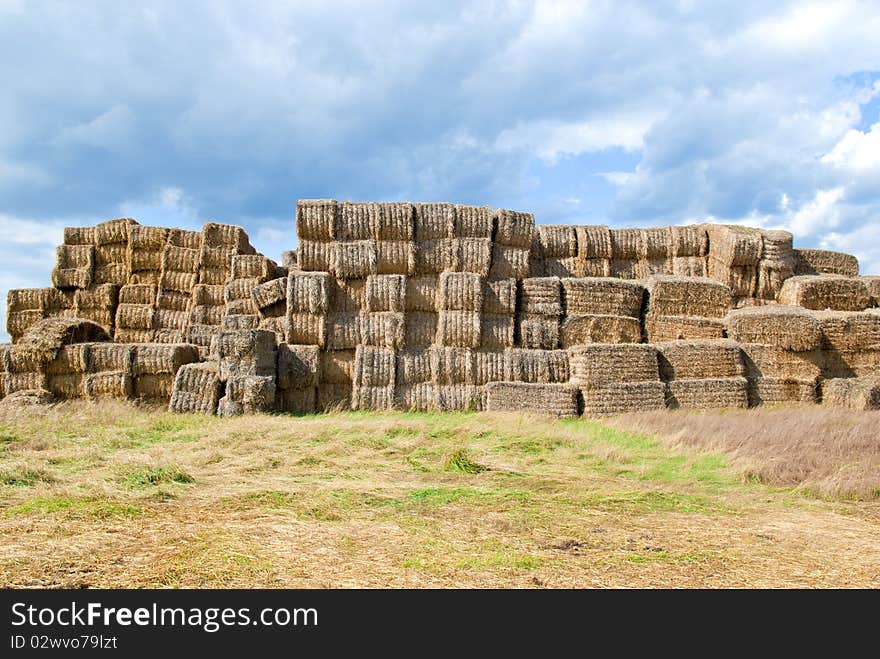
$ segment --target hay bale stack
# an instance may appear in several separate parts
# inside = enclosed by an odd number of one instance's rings
[[[661,276],[656,275],[649,278],[647,285],[647,311],[645,317],[645,332],[649,342],[660,342],[673,340],[722,338],[724,334],[724,318],[730,306],[730,289],[711,278],[696,277]]]
[[[51,274],[52,285],[56,288],[63,289],[80,289],[87,288],[91,285],[94,265],[94,253],[95,249],[93,245],[65,245],[58,246],[56,253],[56,262]]]
[[[133,394],[135,398],[168,403],[173,391],[175,375],[182,365],[199,361],[196,346],[185,344],[140,344],[133,347],[132,358]]]
[[[801,404],[814,404],[818,402],[818,378],[795,378],[788,376],[784,377],[764,377],[753,380],[749,378],[749,407],[754,407],[762,405]]]
[[[213,336],[220,331],[225,308],[224,297],[225,293],[223,285],[198,284],[193,288],[191,306],[187,323],[187,341],[198,346],[201,358],[207,358]]]
[[[491,265],[488,275],[494,278],[509,277],[520,279],[528,276],[529,266],[529,257],[535,230],[534,216],[528,213],[499,209],[493,212],[493,229],[494,243],[492,249]]]
[[[486,349],[499,350],[514,346],[517,291],[516,279],[512,278],[496,278],[482,281],[482,294],[480,347]]]
[[[578,258],[578,240],[576,227],[569,225],[537,225],[530,253],[530,261],[529,276],[534,277],[554,276],[563,277],[573,277],[584,276],[584,265],[582,260]]]
[[[834,251],[815,249],[800,249],[793,249],[795,275],[835,274],[850,277],[859,276],[859,265],[856,257],[849,254]]]
[[[219,377],[223,383],[235,377],[252,376],[270,376],[275,377],[277,361],[277,346],[273,332],[258,329],[244,330],[222,331],[218,333],[212,343],[211,358],[219,363]]]
[[[95,227],[65,227],[63,234],[63,244],[68,245],[96,245],[96,231]]]
[[[536,278],[525,278],[520,283],[517,306],[516,327],[517,344],[521,347],[535,349],[556,349],[559,345],[559,326],[562,313],[562,289],[559,277],[540,277]]]
[[[323,347],[326,342],[326,324],[325,320],[329,307],[330,275],[325,272],[303,272],[291,272],[288,277],[287,292],[287,327],[286,342],[292,344],[316,345]]]
[[[730,378],[719,378],[680,380],[671,381],[667,383],[667,406],[673,409],[692,409],[699,410],[708,409],[745,408],[749,407],[748,383],[745,377],[734,377]]]
[[[665,408],[665,383],[657,381],[655,382],[622,382],[596,383],[581,387],[581,393],[583,401],[583,416],[604,416],[623,413],[656,410]]]
[[[276,335],[276,339],[279,343],[283,341],[286,333],[287,311],[287,276],[283,276],[255,286],[251,293],[251,299],[254,306],[257,310],[259,328],[274,331]]]
[[[352,395],[352,409],[369,410],[387,410],[393,408],[396,367],[396,357],[394,349],[368,346],[358,346],[355,353]]]
[[[94,271],[92,281],[96,284],[115,284],[121,286],[127,284],[130,275],[128,246],[130,227],[139,225],[133,218],[121,218],[97,224],[95,228]]]
[[[168,238],[169,230],[161,227],[149,227],[138,225],[131,225],[129,229],[128,242],[127,263],[129,271],[129,283],[150,283],[155,285],[160,283],[163,257]]]
[[[822,375],[828,379],[839,378],[868,376],[880,374],[880,311],[872,309],[867,311],[857,312],[834,311],[818,312],[814,314],[821,328],[822,334],[821,348],[824,354],[824,367]]]
[[[276,408],[280,411],[291,412],[299,414],[310,414],[316,412],[317,400],[317,388],[321,379],[320,369],[321,361],[321,354],[317,346],[283,344],[278,345],[277,359]]]
[[[819,347],[822,337],[820,324],[813,314],[797,306],[779,305],[766,306],[733,310],[727,316],[728,336],[741,343],[766,345],[797,352],[814,350]]]
[[[226,393],[218,402],[217,414],[226,417],[269,412],[274,409],[276,394],[274,376],[244,376],[230,379],[226,385]]]
[[[46,372],[46,365],[54,355],[40,351],[34,351],[20,345],[6,345],[0,355],[2,362],[4,396],[9,396],[18,392],[38,390],[48,390],[48,378]]]
[[[176,373],[169,405],[169,412],[203,414],[216,415],[221,385],[218,374],[218,366],[216,362],[186,363]]]
[[[85,397],[91,400],[112,399],[129,399],[133,397],[133,379],[131,375],[124,372],[103,371],[95,373],[90,373],[85,376],[84,389]]]
[[[565,384],[540,384],[517,382],[493,382],[486,385],[487,400],[486,409],[490,411],[506,411],[525,412],[561,418],[578,417],[578,387]]]
[[[75,312],[75,300],[79,290],[74,295],[73,301],[60,290],[53,288],[34,288],[30,289],[9,289],[7,296],[7,323],[6,327],[13,343],[17,343],[26,332],[34,325],[44,319],[57,316],[64,316],[71,312]]]
[[[785,281],[777,297],[781,304],[799,306],[813,310],[860,311],[870,308],[874,301],[864,281],[857,278],[825,274],[827,275],[807,275],[791,277]]]
[[[744,367],[739,345],[733,341],[723,339],[717,340],[674,341],[657,344],[661,378],[667,383],[667,405],[674,409],[744,408],[748,406],[748,383],[744,376]]]
[[[504,375],[503,380],[514,382],[542,383],[544,384],[569,382],[569,353],[564,350],[536,350],[509,348],[504,351]]]
[[[476,274],[484,277],[488,275],[491,264],[492,250],[492,241],[494,222],[490,209],[486,206],[477,206],[455,205],[453,219],[453,235],[455,242],[456,255],[454,269],[459,272]]]
[[[250,244],[247,234],[243,228],[238,226],[210,222],[203,225],[201,245],[199,256],[198,283],[212,285],[223,285],[231,278],[232,268],[232,260],[236,255],[245,254],[254,254],[255,250]]]
[[[51,361],[45,364],[43,369],[46,374],[46,389],[58,399],[69,399],[85,397],[85,377],[87,370],[89,349],[90,345],[81,343],[62,346]]]
[[[119,301],[116,311],[114,336],[118,342],[130,343],[141,342],[152,342],[156,328],[156,306],[157,290],[156,286],[145,284],[133,284],[122,286],[119,290]]]
[[[645,243],[646,235],[643,229],[610,229],[611,245],[610,276],[623,279],[639,279],[645,276],[646,247]]]
[[[729,286],[733,298],[754,297],[756,292],[758,277],[758,268],[763,252],[763,238],[761,230],[734,225],[709,224],[707,228],[709,243],[708,276]]]
[[[592,344],[568,348],[569,360],[570,382],[579,386],[582,395],[585,415],[599,415],[664,408],[665,403],[665,388],[659,377],[657,350],[653,346],[633,344]]]
[[[259,316],[247,314],[233,314],[231,315],[225,315],[222,320],[221,329],[226,330],[260,329],[260,321]],[[168,341],[156,341],[162,343]],[[276,342],[278,337],[276,335]]]
[[[587,343],[615,343],[640,342],[643,336],[640,317],[645,288],[640,284],[616,279],[592,277],[588,278],[565,278],[561,279],[562,296],[565,318],[560,329],[560,340],[563,347]]]
[[[765,231],[763,235],[763,253],[758,269],[758,276],[755,297],[762,300],[775,301],[785,281],[795,275],[795,263],[793,247],[793,235],[787,231],[773,230],[775,231]]]
[[[880,377],[877,376],[827,379],[822,384],[822,401],[825,406],[836,407],[854,410],[880,410]]]
[[[592,277],[606,277],[611,275],[611,266],[612,250],[611,233],[608,227],[603,225],[582,225],[575,227],[578,247],[577,257],[578,261],[577,276]]]
[[[333,409],[351,409],[351,399],[354,373],[355,349],[350,350],[328,351],[320,352],[319,377],[317,406],[319,411],[325,411]]]
[[[362,345],[397,349],[405,346],[405,314],[401,312],[369,312],[360,314],[358,319],[359,325],[360,340]]]
[[[394,399],[393,403],[395,408],[407,411],[434,411],[437,406],[437,387],[433,380],[431,365],[431,349],[421,348],[409,348],[399,351],[396,356]]]
[[[435,343],[440,347],[475,348],[480,345],[481,335],[481,312],[483,300],[483,285],[481,276],[472,273],[444,272],[439,277],[436,301],[438,311]]]
[[[134,346],[130,344],[96,342],[87,344],[86,353],[86,372],[83,384],[83,394],[91,400],[106,398],[124,399],[133,397],[133,376]]]

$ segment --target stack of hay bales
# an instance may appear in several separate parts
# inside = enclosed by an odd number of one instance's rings
[[[477,392],[474,368],[474,353],[470,348],[460,347],[435,346],[429,349],[429,362],[435,399],[434,408],[443,411],[461,411],[475,408],[480,404],[477,400]]]
[[[517,306],[516,329],[517,344],[524,348],[537,349],[555,349],[559,347],[559,330],[562,313],[562,287],[559,277],[535,277],[522,279],[519,291],[519,297]]]
[[[389,275],[371,275],[367,277],[364,288],[365,309],[358,317],[360,345],[398,349],[403,346],[405,338],[404,313],[406,290],[406,276],[397,274]]]
[[[75,292],[73,308],[73,317],[90,320],[102,326],[111,337],[115,335],[115,321],[118,302],[119,286],[112,284],[96,284],[87,289],[80,289]]]
[[[277,346],[274,332],[257,329],[246,330],[223,330],[215,338],[212,345],[212,358],[219,363],[218,373],[221,383],[225,383],[225,394],[218,402],[218,416],[233,416],[270,411],[275,407],[276,395]]]
[[[417,411],[435,410],[437,406],[437,387],[432,376],[430,350],[435,341],[439,316],[437,303],[439,284],[439,274],[416,274],[406,279],[404,302],[405,326],[404,347],[396,354],[395,395],[394,406],[399,409]],[[417,218],[416,235],[424,233]],[[428,235],[437,235],[438,231],[432,231]],[[442,218],[445,213],[437,211]],[[426,211],[423,207],[417,213]],[[436,237],[429,240],[441,240]]]
[[[130,284],[120,287],[119,292],[119,301],[116,309],[115,328],[115,340],[120,343],[149,343],[153,341],[155,333],[155,326],[157,287],[153,284]]]
[[[763,255],[763,238],[761,230],[735,225],[709,224],[707,228],[709,241],[708,276],[727,285],[731,292],[733,306],[751,305],[757,289],[758,275],[758,267]]]
[[[378,218],[382,214],[380,205],[376,204],[344,202],[335,216],[336,222],[334,232],[333,254],[330,271],[341,279],[364,279],[369,275],[378,273],[378,252],[375,238]]]
[[[85,383],[90,345],[85,343],[64,345],[59,349],[54,358],[45,365],[46,381],[46,389],[57,399],[71,399],[80,398],[85,395]]]
[[[672,274],[677,276],[690,277],[705,277],[708,273],[708,266],[707,259],[709,243],[706,229],[703,225],[669,226],[669,236]]]
[[[359,345],[355,350],[351,409],[368,410],[387,410],[392,409],[394,402],[395,379],[396,373],[396,357],[394,349],[383,347]]]
[[[416,203],[414,207],[414,235],[416,243],[416,252],[415,275],[437,275],[444,271],[457,271],[459,267],[459,249],[458,242],[454,236],[456,228],[456,210],[454,204],[444,203]]]
[[[412,204],[408,203],[392,202],[393,203],[369,204],[369,211],[372,216],[373,232],[376,248],[376,274],[409,275],[415,271],[414,217]]]
[[[856,277],[825,275],[804,275],[791,277],[785,281],[779,293],[778,300],[781,304],[798,306],[812,310],[859,311],[870,308],[873,304],[873,299],[864,281]]]
[[[575,276],[584,277],[606,277],[611,276],[612,242],[611,233],[608,227],[603,225],[584,225],[574,227],[577,238],[577,251],[578,265]]]
[[[325,347],[326,335],[326,318],[329,308],[329,296],[331,280],[329,273],[323,272],[303,272],[290,272],[287,282],[287,309],[286,342],[290,344],[315,345],[321,348]]]
[[[186,340],[200,346],[200,354],[206,357],[210,342],[210,335],[215,330],[197,326],[192,329],[191,324],[194,289],[197,285],[202,236],[200,232],[177,229],[171,229],[162,255],[160,279],[157,295],[157,323],[156,340],[160,342],[177,342]],[[199,295],[203,302],[205,296]]]
[[[483,281],[482,309],[480,321],[480,348],[484,350],[501,350],[514,346],[517,296],[517,281],[513,278],[496,278]]]
[[[642,341],[642,327],[640,318],[645,292],[644,286],[635,282],[609,278],[592,277],[588,278],[565,278],[561,280],[565,317],[560,330],[560,340],[563,348],[586,343],[638,343]]]
[[[287,276],[270,280],[254,287],[251,292],[252,303],[257,312],[259,320],[258,328],[274,331],[279,343],[284,341],[286,329],[287,315]]]
[[[743,353],[746,376],[748,380],[750,405],[816,402],[818,379],[822,374],[825,360],[821,349],[822,335],[819,323],[810,313],[801,308],[779,305],[771,305],[762,307],[733,310],[727,318],[728,336],[739,342]]]
[[[224,285],[230,277],[233,257],[240,254],[255,254],[254,249],[250,244],[246,232],[241,227],[210,222],[203,225],[199,258],[199,283],[207,285]]]
[[[646,253],[645,240],[645,235],[642,229],[610,229],[610,235],[611,249],[610,276],[622,279],[637,279],[642,278],[643,274],[640,264]]]
[[[39,353],[28,349],[20,345],[8,345],[2,353],[4,377],[4,396],[9,396],[18,392],[29,391],[47,390],[48,383],[45,368],[45,361]]]
[[[158,286],[160,282],[164,251],[168,238],[169,230],[161,227],[150,227],[134,224],[129,227],[127,260],[129,273],[128,284],[146,284]]]
[[[186,364],[199,361],[199,356],[196,347],[190,344],[171,344],[137,343],[132,346],[132,380],[133,394],[136,399],[167,405],[172,395],[176,375],[180,367]]]
[[[100,284],[115,284],[119,286],[127,284],[130,272],[129,267],[129,252],[128,248],[130,227],[138,224],[133,218],[121,218],[97,224],[95,230],[94,273],[92,279],[93,283]]]
[[[409,411],[432,411],[437,409],[437,386],[432,375],[431,360],[431,354],[432,348],[424,346],[407,347],[396,354],[395,377],[394,408]]]
[[[578,235],[576,226],[556,225],[537,225],[534,238],[530,253],[530,277],[554,276],[561,277],[579,277],[584,276],[584,262],[578,258]]]
[[[299,246],[296,253],[298,267],[304,271],[331,271],[335,253],[336,226],[339,213],[339,204],[334,200],[319,199],[315,200],[298,200],[296,206],[296,228]]]
[[[704,339],[706,340],[674,341],[656,344],[658,352],[661,378],[666,382],[666,405],[673,409],[745,408],[749,406],[748,385],[745,377],[740,347],[736,342],[726,339]]]
[[[108,343],[93,343],[88,346],[86,372],[84,384],[84,395],[91,400],[98,400],[104,398],[122,399],[131,398],[133,393],[133,368],[134,346],[130,344]]]
[[[189,343],[197,346],[201,357],[206,359],[210,351],[212,338],[221,330],[223,317],[225,309],[225,291],[223,285],[196,284],[193,289],[187,326],[187,338]]]
[[[216,414],[221,386],[217,361],[209,361],[182,365],[175,375],[173,389],[169,404],[169,411],[180,413],[195,413],[212,415]]]
[[[300,414],[311,414],[317,410],[317,394],[320,375],[321,354],[318,346],[308,345],[293,345],[282,343],[278,345],[277,356],[275,410]]]
[[[822,384],[822,399],[823,405],[861,411],[868,410],[880,410],[880,376],[868,376],[864,377],[833,379],[825,380]]]
[[[456,272],[444,272],[439,277],[436,303],[438,312],[436,339],[436,345],[448,347],[475,348],[479,346],[481,338],[481,313],[483,301],[483,286],[481,276],[472,273]]]
[[[9,289],[7,296],[7,312],[6,327],[12,343],[16,343],[27,331],[31,327],[39,321],[52,316],[61,315],[73,306],[68,297],[55,288],[32,288],[30,289]]]
[[[763,251],[761,260],[758,267],[758,278],[756,286],[755,299],[762,303],[774,302],[776,301],[785,281],[794,275],[795,263],[792,234],[787,231],[774,230],[763,232]]]
[[[673,273],[673,246],[669,227],[653,227],[642,230],[642,253],[638,264],[637,273],[641,279],[654,275],[668,275]]]
[[[724,319],[731,303],[731,292],[727,286],[709,278],[699,277],[655,276],[650,277],[647,283],[647,310],[645,316],[645,328],[648,342],[654,343],[674,340],[724,338]]]
[[[94,257],[95,247],[91,245],[73,245],[63,244],[56,249],[56,263],[51,275],[51,282],[54,287],[60,289],[85,289],[91,285],[94,266]]]
[[[831,311],[817,312],[813,314],[821,329],[821,346],[824,353],[824,362],[823,377],[830,379],[880,375],[880,310],[871,309],[866,311]]]
[[[559,418],[578,417],[578,387],[566,384],[537,384],[518,382],[491,382],[486,386],[487,394],[486,409],[490,411],[518,411],[551,416]]]
[[[233,257],[230,278],[224,289],[224,299],[225,303],[223,325],[225,329],[253,329],[258,327],[260,319],[252,294],[256,287],[266,282],[275,275],[277,268],[276,264],[265,256],[258,254],[251,255],[237,255]]]
[[[492,215],[494,225],[491,264],[488,275],[493,278],[500,278],[511,277],[518,279],[527,278],[529,271],[529,256],[534,236],[535,226],[534,216],[529,213],[498,209]]]
[[[834,274],[851,277],[859,275],[859,264],[855,256],[835,251],[799,248],[793,250],[795,275]]]
[[[492,256],[493,234],[494,221],[490,209],[485,206],[476,206],[456,205],[454,211],[453,237],[456,252],[455,265],[455,271],[473,273],[484,277],[489,274]]]
[[[578,386],[582,395],[584,415],[596,415],[658,409],[665,408],[665,385],[660,379],[657,352],[653,346],[637,344],[590,344],[568,348],[570,376],[570,382]]]

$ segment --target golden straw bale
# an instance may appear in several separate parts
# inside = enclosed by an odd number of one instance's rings
[[[755,293],[756,297],[763,300],[775,301],[777,298],[786,280],[794,275],[794,270],[791,260],[783,261],[772,261],[763,259],[758,267],[758,275]]]
[[[719,378],[674,380],[667,383],[667,406],[673,409],[692,409],[696,410],[734,408],[745,408],[749,407],[748,382],[744,377],[732,377],[730,378]]]
[[[611,253],[610,257],[614,260],[628,260],[635,261],[646,256],[645,239],[645,235],[643,229],[610,229],[611,243]]]
[[[852,351],[880,349],[880,311],[874,309],[860,312],[833,311],[817,312],[812,315],[821,327],[823,348],[841,351]]]
[[[169,244],[164,248],[162,258],[161,266],[163,270],[190,273],[196,273],[200,263],[200,250],[177,246]]]
[[[814,404],[818,402],[818,378],[800,379],[788,377],[777,377],[763,378],[749,379],[748,384],[749,406],[754,407],[762,405],[775,405],[791,403]]]
[[[622,279],[640,279],[642,274],[639,260],[623,259],[614,259],[609,261],[609,273],[611,277]]]
[[[295,218],[297,235],[301,242],[305,240],[327,242],[336,239],[335,229],[339,212],[339,203],[331,199],[299,199],[296,204]]]
[[[376,273],[381,274],[388,274],[411,275],[416,271],[416,249],[414,241],[400,241],[382,240],[376,242]]]
[[[274,407],[276,411],[300,415],[305,414],[313,414],[316,412],[318,396],[317,391],[317,387],[312,386],[298,389],[287,390],[281,389],[276,389]]]
[[[640,320],[632,317],[601,314],[567,314],[560,327],[560,341],[563,348],[575,345],[591,343],[639,343],[642,339],[642,328]]]
[[[286,319],[285,336],[286,343],[316,345],[324,348],[327,336],[325,316],[308,313],[290,313]]]
[[[484,314],[498,314],[513,315],[516,310],[517,286],[515,278],[497,278],[483,281],[482,301],[483,299],[482,310]]]
[[[69,245],[94,245],[96,241],[95,227],[64,227],[64,244]]]
[[[865,285],[865,286],[872,298],[872,307],[880,307],[880,276],[876,275],[866,275],[858,277]]]
[[[849,254],[834,251],[814,249],[794,249],[795,273],[801,275],[834,274],[851,277],[859,276],[859,265],[856,257]]]
[[[95,226],[95,244],[102,245],[127,242],[128,238],[129,227],[138,224],[133,218],[120,218],[101,223]]]
[[[880,410],[880,376],[865,377],[825,380],[822,384],[822,400],[824,405],[831,407],[838,407],[855,410]]]
[[[159,283],[160,289],[186,293],[190,293],[198,283],[198,274],[173,271],[169,270],[163,270],[160,277]]]
[[[583,416],[603,416],[613,414],[656,410],[665,408],[665,384],[658,381],[646,381],[642,382],[598,382],[580,387],[583,401]]]
[[[199,257],[200,262],[199,264],[201,269],[222,269],[228,273],[231,272],[232,260],[237,253],[236,248],[221,246],[210,246],[203,243]]]
[[[131,247],[138,250],[146,250],[148,251],[161,250],[165,247],[168,237],[168,228],[145,226],[135,224],[128,227],[128,242]]]
[[[377,259],[376,242],[372,240],[357,240],[357,241],[334,242],[335,250],[333,265],[333,270],[337,276],[344,279],[355,278],[364,278],[371,274],[377,274]]]
[[[432,381],[439,385],[464,384],[474,384],[473,359],[472,351],[468,348],[442,347],[436,347],[429,348],[429,356]]]
[[[684,339],[706,339],[723,338],[725,334],[725,323],[723,319],[685,316],[667,316],[652,314],[648,314],[645,319],[645,333],[648,342],[653,343]]]
[[[217,364],[213,362],[186,364],[177,371],[169,404],[169,411],[180,413],[215,414],[217,409],[220,389],[220,382],[217,372]]]
[[[589,384],[619,382],[659,381],[659,371],[657,351],[653,346],[641,344],[591,344],[568,348],[570,376],[570,382],[577,384]]]
[[[468,347],[475,348],[479,346],[481,332],[480,311],[443,311],[438,314],[436,337],[435,341],[438,346],[461,347]]]
[[[791,277],[785,281],[779,294],[778,299],[781,304],[793,305],[815,310],[859,311],[872,307],[872,298],[864,282],[858,278],[835,275],[806,275]]]
[[[797,306],[771,305],[733,310],[727,316],[728,336],[741,343],[761,344],[779,347],[795,351],[808,351],[819,347],[822,339],[820,322],[809,312]]]
[[[534,217],[531,213],[514,211],[503,209],[498,209],[493,212],[494,231],[493,236],[496,243],[502,245],[522,248],[530,250],[535,230],[535,224]]]
[[[556,315],[520,313],[516,315],[516,330],[520,346],[524,348],[539,349],[555,349],[559,347],[560,335],[560,317]]]
[[[880,374],[880,349],[862,349],[855,351],[824,350],[824,358],[823,377],[830,378],[838,378],[872,376]]]
[[[522,312],[527,314],[562,315],[562,286],[559,278],[553,277],[542,277],[540,278],[524,278],[520,285],[520,296],[519,307]]]
[[[401,312],[371,312],[360,314],[359,318],[361,342],[367,346],[375,346],[387,348],[399,348],[405,346],[405,314]]]
[[[667,342],[655,344],[658,354],[661,379],[666,381],[688,379],[712,379],[744,376],[744,366],[739,344],[729,339],[710,339],[708,340],[692,340]]]
[[[251,279],[258,279],[260,284],[274,275],[277,266],[273,261],[260,254],[238,254],[232,257],[231,276],[232,280]]]
[[[714,259],[727,266],[734,266],[757,265],[763,254],[763,238],[761,230],[737,225],[706,224],[709,242],[709,255]]]
[[[484,277],[488,276],[491,265],[492,251],[492,241],[488,238],[461,238],[456,240],[456,247],[458,255],[456,261],[456,270],[461,272],[477,274]]]
[[[649,278],[647,283],[648,303],[648,313],[657,316],[692,316],[712,318],[723,318],[728,312],[731,298],[729,288],[709,278],[680,277],[665,275],[656,275]]]
[[[578,257],[578,238],[575,226],[559,225],[537,225],[536,233],[532,248],[538,257],[545,259],[549,257],[562,258]]]
[[[352,407],[352,393],[353,385],[350,383],[343,383],[331,384],[327,383],[321,385],[318,389],[318,396],[317,405],[318,411],[325,411],[350,410]]]
[[[489,206],[478,206],[456,205],[454,215],[454,226],[453,235],[457,238],[478,238],[491,239],[493,231],[493,217]]]
[[[173,391],[175,374],[148,374],[140,376],[136,376],[133,381],[133,397],[137,399],[152,401],[170,401]]]
[[[663,260],[672,256],[672,239],[670,233],[671,227],[651,227],[642,229],[642,239],[643,251],[641,255],[643,258],[653,260]]]
[[[311,240],[307,239],[300,239],[299,246],[297,252],[299,269],[303,271],[308,271],[335,272],[336,247],[338,243]]]
[[[419,275],[436,274],[448,270],[459,270],[459,255],[458,243],[457,239],[439,238],[437,239],[427,239],[419,243],[416,250],[416,261],[415,274]]]
[[[44,371],[50,375],[61,375],[79,373],[85,373],[87,369],[89,356],[89,350],[90,344],[86,343],[77,343],[62,346],[57,352],[54,358],[45,364]]]
[[[708,266],[706,257],[702,256],[678,256],[672,258],[672,274],[676,276],[687,277],[706,277],[708,274]]]
[[[329,294],[331,283],[330,274],[322,272],[294,272],[289,274],[287,286],[287,302],[288,310],[293,313],[325,314],[329,309]]]
[[[564,350],[538,350],[509,348],[504,351],[505,369],[505,380],[515,382],[556,383],[569,381],[569,353]]]
[[[529,271],[529,249],[525,248],[506,245],[495,242],[492,248],[492,257],[491,264],[488,275],[493,278],[510,277],[521,279],[527,276]]]
[[[473,380],[475,385],[482,386],[490,382],[506,380],[507,366],[508,361],[504,350],[498,350],[480,349],[473,352]]]
[[[224,285],[228,279],[229,271],[228,267],[200,267],[198,274],[198,283],[210,285]]]
[[[793,236],[790,232],[782,230],[768,230],[763,232],[763,250],[762,259],[768,261],[789,262],[793,268],[794,253],[793,246]]]
[[[354,365],[353,380],[356,387],[369,387],[394,386],[396,370],[396,357],[394,349],[378,347],[360,346],[356,349]]]
[[[87,398],[94,400],[106,398],[121,399],[131,398],[133,393],[133,378],[129,373],[123,372],[105,371],[86,375],[84,385],[84,393]]]
[[[480,276],[472,273],[454,272],[443,272],[439,278],[439,286],[437,294],[437,311],[474,311],[478,312],[482,309],[483,299],[483,281]]]
[[[729,265],[713,257],[709,257],[707,266],[708,276],[728,286],[734,297],[753,297],[757,291],[758,273],[758,265]]]
[[[537,262],[530,260],[530,266],[529,277],[580,277],[585,276],[586,272],[585,267],[585,262],[577,257],[568,257],[564,258],[548,257]]]
[[[132,361],[132,372],[134,376],[165,374],[174,374],[184,364],[198,361],[198,353],[191,344],[142,344],[134,346]]]
[[[604,278],[593,277],[591,278],[562,278],[561,283],[566,314],[597,314],[621,316],[640,317],[645,291],[644,286],[638,283]],[[524,297],[526,292],[524,279]]]
[[[685,226],[673,226],[669,227],[670,254],[674,257],[678,258],[697,257],[705,257],[708,253],[709,242],[708,241],[708,234],[704,225],[687,225]]]
[[[157,294],[157,288],[154,286],[137,284],[139,285],[127,285],[120,287],[118,295],[118,302],[121,304],[146,305],[152,305],[156,302]]]
[[[196,231],[173,228],[168,231],[167,245],[199,251],[202,243],[202,232]]]
[[[361,321],[359,312],[330,312],[326,317],[327,350],[342,350],[353,349],[362,343],[361,336]]]
[[[581,260],[608,260],[612,258],[613,252],[611,232],[607,226],[601,225],[584,225],[575,227],[577,239],[578,249],[577,255]]]
[[[283,343],[278,346],[277,353],[277,386],[281,389],[293,389],[317,386],[321,378],[320,368],[321,362],[320,352],[317,346],[307,345],[292,345]]]
[[[448,203],[415,203],[414,208],[415,222],[414,227],[415,239],[419,242],[436,239],[453,238],[455,229],[455,205]]]
[[[436,311],[437,307],[436,303],[439,284],[439,279],[437,275],[418,275],[406,278],[406,286],[404,308],[407,312],[413,311],[432,312]]]
[[[411,348],[429,346],[435,342],[437,332],[438,316],[437,312],[406,312],[405,317],[405,328],[404,345]]]
[[[353,348],[352,350],[320,351],[319,384],[322,388],[325,384],[339,384],[352,383],[354,376],[355,356],[356,352]]]
[[[286,299],[287,277],[281,277],[259,284],[252,289],[250,295],[255,307],[260,310],[269,308],[280,303],[286,303]]]
[[[407,385],[399,385],[394,388],[394,408],[405,411],[422,412],[437,411],[437,386],[430,382],[424,382]]]
[[[398,312],[404,310],[406,293],[406,276],[393,275],[371,275],[367,277],[365,288],[366,312],[388,312],[393,311]]]
[[[490,411],[517,411],[563,418],[578,416],[578,388],[572,385],[558,384],[545,384],[514,382],[493,382],[486,385],[487,397],[486,409]]]
[[[57,398],[62,399],[71,399],[80,398],[85,396],[85,374],[81,373],[66,373],[64,374],[48,374],[46,377],[46,389]]]
[[[825,354],[819,349],[798,352],[775,346],[749,343],[742,343],[741,347],[746,375],[749,379],[768,378],[772,379],[789,377],[796,379],[815,379],[823,372],[825,364]]]
[[[431,361],[432,353],[430,348],[407,348],[396,353],[396,369],[395,382],[396,386],[417,384],[432,381]]]
[[[133,344],[138,343],[152,343],[155,339],[155,330],[117,328],[114,333],[114,339],[116,342]]]
[[[452,385],[435,385],[436,389],[436,408],[440,411],[464,411],[476,409],[477,388],[473,385],[467,384],[454,384]]]
[[[239,226],[210,222],[203,225],[202,232],[202,245],[212,247],[221,247],[231,249],[243,254],[253,254],[254,250],[250,244],[248,236],[245,230]]]
[[[222,322],[222,318],[224,314],[224,307],[221,305],[194,305],[191,309],[189,315],[189,322],[195,324],[219,326]]]
[[[576,271],[575,276],[582,277],[611,277],[611,263],[610,259],[602,259],[596,258],[594,259],[587,259],[581,260],[580,268]],[[554,273],[548,271],[546,274],[549,276]]]
[[[506,314],[487,314],[483,313],[481,317],[481,324],[480,347],[490,349],[501,349],[509,347],[513,347],[515,339],[515,316]]]
[[[187,324],[189,316],[189,312],[185,311],[177,311],[160,309],[155,311],[155,329],[165,329],[184,330]]]
[[[365,311],[367,307],[366,298],[366,279],[335,279],[331,277],[329,281],[329,309],[338,312],[352,312]]]

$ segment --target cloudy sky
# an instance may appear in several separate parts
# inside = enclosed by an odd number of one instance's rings
[[[716,218],[791,229],[798,245],[846,250],[860,256],[864,272],[880,273],[880,5],[875,2],[585,2],[322,2],[55,2],[0,0],[0,288],[47,285],[54,251],[64,225],[90,223],[124,215],[149,223],[198,228],[207,220],[242,224],[260,250],[274,258],[295,245],[293,210],[297,197],[324,197],[358,200],[442,200],[532,210],[538,222],[607,223],[614,226],[646,226]]]

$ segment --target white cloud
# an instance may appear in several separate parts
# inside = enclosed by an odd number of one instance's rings
[[[822,162],[857,173],[873,171],[880,171],[880,122],[872,125],[866,133],[855,129],[850,129],[834,147],[831,151],[821,158]]]

